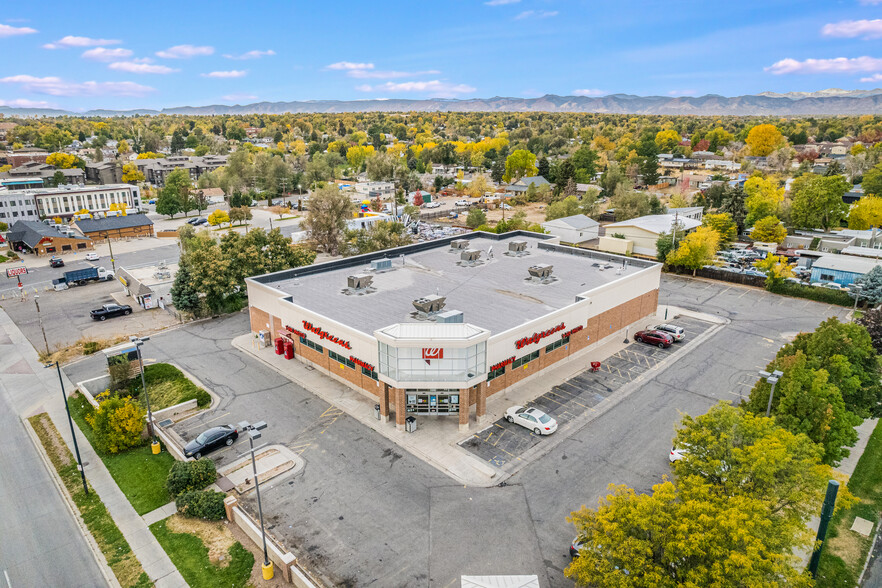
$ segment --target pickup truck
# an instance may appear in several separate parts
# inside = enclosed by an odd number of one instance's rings
[[[56,290],[65,289],[66,287],[73,286],[83,285],[91,281],[104,281],[111,280],[115,278],[114,272],[107,270],[103,267],[91,267],[85,269],[68,271],[63,273],[63,278],[53,281]]]
[[[109,318],[117,316],[131,315],[132,309],[130,305],[104,304],[100,309],[92,310],[90,311],[90,315],[93,320],[98,320],[103,321]]]

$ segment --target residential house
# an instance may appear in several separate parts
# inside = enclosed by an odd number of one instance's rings
[[[679,218],[687,218],[701,222],[703,218],[704,209],[700,206],[696,207],[690,207],[670,208],[666,209],[668,214],[677,216]]]
[[[538,188],[546,185],[551,186],[550,182],[541,176],[533,176],[531,177],[524,177],[509,185],[507,189],[516,194],[525,193],[531,184]]]
[[[686,217],[676,217],[672,214],[663,214],[659,215],[649,215],[606,225],[604,228],[606,235],[618,234],[623,236],[627,240],[633,242],[633,253],[655,257],[657,253],[656,243],[659,237],[664,233],[670,233],[676,222],[679,229],[688,232],[693,230],[700,226],[702,222]]]
[[[559,237],[562,243],[577,244],[586,242],[599,238],[599,223],[584,214],[580,214],[556,219],[541,224],[542,228],[549,234]]]

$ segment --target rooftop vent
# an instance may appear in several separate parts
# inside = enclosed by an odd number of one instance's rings
[[[479,250],[471,249],[467,249],[461,252],[461,260],[465,262],[473,262],[478,261],[480,257],[482,252]]]
[[[423,318],[439,313],[444,306],[446,297],[435,295],[430,295],[411,301],[414,307]]]
[[[355,275],[351,275],[347,277],[347,284],[350,289],[360,290],[368,288],[371,284],[374,277],[366,274],[357,274]]]
[[[392,268],[392,260],[390,259],[371,260],[371,270],[376,271],[388,270]]]
[[[470,242],[468,239],[456,239],[451,241],[450,245],[453,250],[457,249],[464,250],[469,248]]]
[[[464,323],[462,311],[451,310],[449,311],[441,312],[436,315],[436,323]]]
[[[557,280],[552,276],[553,266],[549,264],[536,264],[528,268],[529,275],[530,277],[525,279],[529,282],[547,284]]]
[[[512,252],[521,252],[525,251],[527,246],[527,241],[518,240],[517,241],[513,241],[509,243],[508,250]]]

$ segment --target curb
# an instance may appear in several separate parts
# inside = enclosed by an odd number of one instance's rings
[[[72,499],[45,451],[44,447],[27,419],[20,418],[29,437],[36,448],[41,459],[59,493],[63,498],[65,504],[76,522],[81,534],[85,539],[98,566],[108,585],[113,588],[121,588],[121,586],[107,563],[104,555],[100,550],[95,540],[86,527]]]

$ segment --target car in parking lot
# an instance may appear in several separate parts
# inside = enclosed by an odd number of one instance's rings
[[[634,340],[638,342],[644,342],[652,345],[656,345],[660,348],[666,348],[673,344],[674,338],[669,334],[655,330],[642,330],[635,333]]]
[[[582,548],[584,544],[582,539],[577,536],[573,540],[570,546],[569,551],[571,559],[574,559],[579,556],[579,553]]]
[[[748,275],[758,277],[764,277],[762,278],[768,277],[764,273],[754,269],[747,269],[742,272],[744,275]]]
[[[98,261],[99,259],[99,255],[95,252],[88,252],[85,256],[85,260],[90,261]]]
[[[812,282],[810,286],[825,288],[829,289],[842,291],[844,289],[840,285],[834,282]]]
[[[201,433],[194,439],[185,445],[184,450],[185,457],[190,458],[199,459],[204,455],[225,446],[231,446],[238,437],[238,432],[236,428],[231,425],[220,425],[222,426],[213,427]]]
[[[508,422],[517,424],[531,430],[535,435],[549,435],[557,430],[558,424],[556,420],[537,408],[533,407],[514,406],[506,410],[505,417]]]
[[[454,205],[458,207],[467,207],[471,206],[471,202],[467,200],[463,199],[455,202]]]
[[[90,311],[90,315],[93,320],[98,320],[103,321],[109,318],[120,316],[126,316],[132,313],[132,307],[128,305],[108,304],[104,304],[101,308]]]
[[[433,209],[434,208],[438,208],[442,206],[441,202],[436,202],[432,201],[434,202],[427,202],[422,205],[423,208]]]
[[[669,457],[669,461],[672,463],[680,460],[684,458],[686,453],[688,452],[688,449],[684,447],[678,448],[673,446],[670,451]]]
[[[653,330],[659,331],[667,334],[671,336],[676,341],[682,341],[685,337],[685,329],[676,325],[670,324],[660,324],[653,327]]]
[[[63,267],[66,265],[65,264],[62,258],[52,256],[49,261],[50,265],[50,267],[55,268]]]

